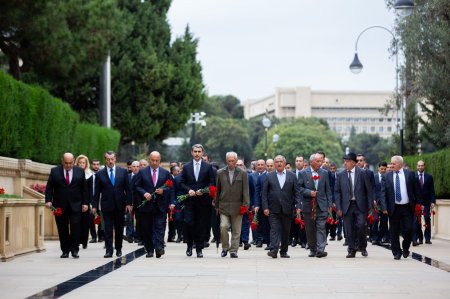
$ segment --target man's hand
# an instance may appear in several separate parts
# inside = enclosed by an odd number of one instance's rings
[[[88,211],[88,205],[82,205],[82,212],[84,212]]]
[[[155,191],[156,194],[161,195],[163,194],[163,189],[159,188],[158,187]]]
[[[385,211],[384,209],[383,214],[388,215],[388,213],[386,209]]]
[[[317,191],[311,191],[310,193],[310,197],[313,198],[317,196]]]
[[[328,212],[329,214],[332,213],[332,209],[331,205],[328,209]]]
[[[298,208],[296,210],[296,215],[299,216],[300,216],[301,210],[302,209]]]
[[[147,192],[144,194],[144,198],[148,201],[151,200],[151,194]]]
[[[194,193],[198,196],[202,196],[204,194],[200,191],[198,190]]]
[[[435,207],[435,204],[433,203],[431,203],[431,209],[432,211]]]
[[[188,193],[189,195],[190,196],[195,196],[196,194],[196,192],[195,191],[191,189],[191,191],[190,189]]]
[[[255,207],[254,210],[255,210],[255,214],[258,213],[259,209],[259,207]]]
[[[337,210],[336,212],[337,216],[342,217],[342,210]]]
[[[126,208],[127,211],[131,214],[133,209],[132,205],[127,205]]]
[[[95,214],[97,213],[97,209],[96,208],[92,208],[91,210],[92,214],[96,215]]]
[[[170,204],[169,207],[169,209],[174,209],[175,207],[175,205],[174,204]]]
[[[270,214],[270,213],[269,209],[266,209],[263,211],[265,216],[269,216]]]
[[[45,204],[48,209],[50,209],[52,205],[52,202],[48,202]]]

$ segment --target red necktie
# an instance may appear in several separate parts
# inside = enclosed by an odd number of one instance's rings
[[[66,174],[65,178],[66,182],[66,184],[68,187],[70,183],[70,179],[69,172],[70,171],[66,170]]]
[[[153,169],[152,179],[154,187],[155,185],[156,187],[156,169]]]

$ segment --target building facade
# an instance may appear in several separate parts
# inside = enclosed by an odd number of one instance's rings
[[[259,99],[254,99],[243,102],[245,117],[249,119],[267,114],[278,118],[295,117],[316,117],[321,118],[327,121],[330,128],[336,132],[341,137],[349,136],[353,126],[357,133],[361,133],[378,134],[382,137],[387,138],[397,131],[398,120],[397,115],[397,111],[390,111],[387,116],[381,112],[387,102],[392,99],[393,93],[388,91],[384,92],[376,91],[315,91],[308,87],[297,87],[293,88],[276,88],[275,94]]]

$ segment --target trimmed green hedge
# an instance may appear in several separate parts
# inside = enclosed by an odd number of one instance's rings
[[[416,165],[419,160],[423,160],[425,163],[425,171],[433,175],[436,197],[442,199],[450,199],[450,149],[446,149],[440,151],[428,154],[412,156],[408,156],[404,157],[404,162],[408,164],[411,169],[416,170]]]
[[[4,72],[0,71],[0,104],[1,110],[0,133],[0,155],[23,159],[29,159],[40,162],[58,164],[63,152],[71,152],[75,155],[82,153],[90,157],[101,157],[106,150],[117,150],[120,137],[119,131],[104,128],[97,125],[79,123],[79,115],[72,110],[68,104],[52,96],[45,90],[39,87],[31,86],[15,80]]]

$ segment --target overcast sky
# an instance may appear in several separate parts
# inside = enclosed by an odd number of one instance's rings
[[[173,0],[168,16],[173,36],[181,36],[188,24],[192,33],[199,41],[198,54],[203,70],[203,78],[209,95],[222,95],[231,94],[243,101],[260,98],[273,94],[276,87],[310,86],[314,90],[344,90],[389,91],[395,89],[395,60],[388,52],[393,37],[384,30],[372,29],[364,33],[358,42],[358,54],[365,69],[358,75],[351,74],[348,67],[353,58],[356,38],[363,29],[371,25],[380,25],[392,29],[394,24],[395,13],[386,9],[385,0]]]

